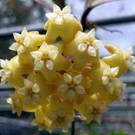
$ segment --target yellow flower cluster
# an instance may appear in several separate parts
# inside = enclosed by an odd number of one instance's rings
[[[9,49],[17,52],[17,55],[10,60],[0,60],[0,64],[2,68],[0,71],[1,81],[1,85],[7,82],[15,88],[15,91],[6,101],[12,105],[12,112],[20,116],[22,111],[31,112],[35,112],[35,118],[32,122],[33,125],[37,125],[40,130],[45,129],[51,132],[55,128],[60,128],[66,131],[70,123],[74,121],[75,112],[79,112],[81,120],[86,120],[89,124],[93,119],[100,123],[102,114],[106,111],[109,104],[116,100],[122,101],[123,97],[123,91],[126,85],[118,78],[129,69],[135,71],[135,58],[132,54],[132,49],[130,48],[125,51],[111,44],[104,45],[104,46],[112,55],[101,58],[99,56],[99,45],[103,45],[101,41],[95,38],[95,30],[93,29],[87,33],[82,32],[82,27],[78,20],[70,13],[71,11],[70,6],[66,6],[62,11],[57,5],[53,5],[53,13],[46,14],[48,20],[44,27],[47,32],[44,36],[35,31],[29,32],[24,28],[21,34],[13,33],[15,41],[9,48]]]

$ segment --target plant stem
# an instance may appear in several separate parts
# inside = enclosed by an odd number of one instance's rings
[[[71,125],[71,135],[75,135],[75,120],[74,120]]]

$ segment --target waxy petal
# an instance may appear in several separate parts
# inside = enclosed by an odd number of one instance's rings
[[[60,93],[67,92],[69,88],[69,86],[67,84],[63,84],[59,86],[57,90],[59,91],[57,92],[62,92]]]
[[[29,47],[30,45],[30,41],[31,41],[28,35],[26,35],[24,39],[23,43],[25,47]]]
[[[91,39],[95,38],[95,29],[93,29],[87,34],[89,39],[90,39],[93,38]]]
[[[76,76],[73,78],[73,83],[76,84],[80,84],[82,80],[82,74],[80,74]]]
[[[41,61],[36,62],[34,68],[34,70],[41,70],[42,69],[44,65],[44,61],[43,60],[39,60]]]
[[[12,105],[13,101],[12,98],[9,98],[5,101],[8,101],[6,102]]]
[[[58,16],[57,18],[56,16],[55,23],[58,25],[62,25],[64,21],[62,16]]]
[[[34,51],[30,53],[33,58],[37,59],[41,59],[42,57],[42,53],[38,51]]]
[[[17,93],[21,95],[26,95],[27,93],[27,91],[25,87],[21,87],[23,88],[18,89]]]
[[[72,76],[70,74],[64,73],[63,78],[64,78],[64,82],[68,84],[70,84],[72,81]]]
[[[80,43],[78,47],[78,49],[80,52],[84,52],[87,48],[87,44],[81,43]]]
[[[33,84],[33,82],[27,79],[24,79],[24,84],[25,88],[30,89],[32,88]]]
[[[53,20],[57,17],[57,14],[55,13],[47,13],[45,14],[48,19],[52,21]]]
[[[53,12],[57,14],[59,14],[61,11],[60,7],[55,4],[53,6]]]
[[[91,46],[89,46],[88,49],[87,54],[88,52],[88,55],[95,57],[96,57],[97,53],[95,48]]]
[[[18,46],[19,47],[18,43],[13,43],[9,48],[10,50],[17,51]]]
[[[18,54],[24,53],[26,49],[25,50],[24,46],[20,45],[19,46],[17,49]]]
[[[37,93],[41,90],[40,89],[39,85],[35,83],[32,87],[32,91],[35,93]]]
[[[55,60],[58,54],[58,50],[51,50],[49,54],[49,58],[53,60]]]
[[[78,84],[75,88],[76,93],[79,94],[86,94],[86,92],[83,86],[79,85]]]
[[[73,101],[75,97],[75,93],[74,90],[69,90],[67,94],[68,94],[68,98],[71,103]]]
[[[21,38],[21,34],[17,33],[13,33],[13,36],[16,41],[19,41]]]
[[[111,68],[111,73],[114,77],[118,74],[119,68],[120,67],[113,67],[115,68]]]
[[[66,14],[71,13],[71,6],[67,5],[69,6],[64,7],[62,11],[62,14]]]
[[[21,33],[21,36],[24,37],[28,34],[28,32],[26,28],[24,27]]]
[[[106,76],[102,76],[102,81],[104,85],[107,85],[109,82],[109,78]]]
[[[51,60],[47,60],[46,62],[46,66],[49,70],[53,70],[54,65],[52,61]]]

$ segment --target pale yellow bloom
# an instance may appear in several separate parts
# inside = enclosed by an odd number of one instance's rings
[[[93,120],[95,120],[99,123],[101,123],[101,117],[102,113],[106,112],[107,110],[106,106],[101,102],[100,101],[96,101],[92,103],[92,104],[87,106],[86,111],[89,113],[87,118],[86,121],[89,122]]]
[[[114,80],[113,78],[112,84],[113,82],[114,92],[114,93],[118,100],[121,101],[123,100],[124,96],[123,92],[126,86],[127,85],[120,80],[121,79],[116,78]]]
[[[106,67],[103,72],[102,81],[103,84],[106,85],[110,93],[113,93],[114,88],[113,81],[118,73],[119,69],[119,67],[109,68],[111,67],[107,66]]]
[[[64,110],[60,109],[57,111],[53,111],[50,116],[49,118],[51,119],[52,123],[51,122],[51,127],[52,129],[57,128],[61,128],[65,131],[69,130],[68,129],[69,124],[73,121],[73,117],[68,114],[69,113],[64,112]]]
[[[34,66],[34,70],[41,70],[44,66],[45,65],[47,69],[52,70],[53,70],[54,64],[54,62],[53,62],[57,57],[58,53],[58,49],[57,47],[52,45],[48,45],[45,43],[44,42],[38,51],[35,51],[31,52],[32,57],[35,59]]]
[[[82,80],[83,76],[81,74],[77,75],[74,77],[73,77],[69,74],[68,73],[64,73],[63,76],[64,83],[59,86],[57,90],[58,90],[58,92],[62,93],[66,93],[69,101],[72,102],[74,99],[76,94],[80,94],[81,95],[86,94],[85,88],[80,84]]]
[[[45,129],[50,132],[52,131],[50,130],[51,128],[50,129],[51,123],[51,122],[42,111],[42,108],[40,107],[38,107],[35,112],[35,116],[36,118],[32,121],[32,125],[37,126],[38,126],[39,131],[40,130],[44,130]]]
[[[10,78],[12,74],[11,65],[10,66],[10,61],[6,60],[8,59],[4,60],[0,59],[0,64],[3,69],[0,70],[1,83],[2,85],[6,83],[8,80],[8,78]]]
[[[85,34],[86,38],[85,36],[84,41],[81,41],[83,42],[78,45],[78,49],[81,53],[82,52],[86,51],[88,55],[93,56],[91,57],[96,57],[97,55],[97,50],[100,44],[101,46],[102,42],[101,41],[96,39],[95,36],[95,29],[92,29],[86,36]]]
[[[26,28],[24,28],[21,33],[22,34],[17,33],[13,33],[14,38],[16,42],[12,44],[9,48],[10,50],[17,51],[18,54],[24,53],[26,50],[30,45],[30,38],[28,32]]]
[[[24,103],[27,105],[32,102],[39,102],[40,98],[39,93],[40,92],[40,88],[37,83],[33,83],[33,82],[27,79],[24,79],[24,87],[20,88],[17,90],[18,94],[23,95],[21,96],[25,96],[24,99]]]
[[[129,47],[126,51],[122,51],[124,52],[123,55],[124,62],[126,65],[128,69],[135,71],[135,57],[133,56],[132,55],[133,51],[131,47]]]
[[[48,19],[52,21],[56,24],[58,25],[62,25],[64,22],[64,20],[68,20],[73,19],[73,15],[71,13],[70,15],[71,9],[71,7],[69,6],[64,7],[61,11],[60,7],[58,7],[58,6],[54,4],[53,7],[53,13],[47,13],[46,15]]]
[[[88,123],[89,123],[94,120],[95,120],[99,123],[101,123],[101,117],[103,113],[107,111],[107,108],[102,101],[94,100],[90,100],[87,98],[79,107],[78,109],[77,107],[78,111],[82,114],[82,119],[86,120],[87,122]]]
[[[22,112],[23,103],[21,98],[15,94],[16,95],[12,95],[7,99],[7,103],[11,104],[12,106],[12,113],[17,113],[18,116],[20,116]]]

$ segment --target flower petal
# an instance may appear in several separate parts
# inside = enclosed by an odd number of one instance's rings
[[[33,58],[37,59],[41,59],[42,57],[42,53],[38,51],[34,51],[29,54],[31,54]]]
[[[24,79],[24,84],[25,88],[30,89],[32,88],[33,84],[33,82],[27,79]]]
[[[73,15],[68,13],[69,14],[64,14],[63,18],[65,19],[63,20],[68,20],[68,21],[72,20],[74,16]]]
[[[95,38],[95,29],[92,29],[88,34],[88,38],[91,38],[89,39],[94,38]]]
[[[7,81],[7,77],[6,76],[2,76],[1,81],[1,85],[5,84]]]
[[[63,14],[71,13],[71,6],[67,5],[69,6],[64,7],[62,11],[62,15]]]
[[[57,17],[57,14],[55,13],[47,13],[45,14],[48,19],[52,21],[53,20]]]
[[[73,78],[73,83],[76,84],[80,84],[82,80],[82,74],[80,74],[76,76]]]
[[[27,93],[27,91],[25,87],[21,87],[23,88],[18,89],[17,93],[21,95],[26,95]]]
[[[57,92],[62,92],[60,93],[67,92],[69,88],[69,86],[67,84],[63,84],[59,86],[57,90],[59,91]]]
[[[95,57],[96,57],[97,53],[96,54],[96,49],[94,47],[90,46],[88,48],[88,52],[87,50],[88,55]]]
[[[53,60],[55,60],[58,54],[58,50],[51,50],[49,53],[49,58]]]
[[[113,67],[115,68],[111,68],[111,75],[115,76],[114,77],[118,74],[119,68],[120,67]]]
[[[41,61],[36,62],[34,68],[34,70],[41,70],[42,69],[44,65],[44,61],[43,60],[39,60]]]
[[[79,85],[77,85],[76,87],[75,85],[75,90],[77,94],[86,94],[86,92],[83,86]]]
[[[28,34],[28,32],[26,28],[24,27],[21,33],[21,36],[24,37]]]
[[[71,89],[72,90],[69,90],[67,94],[69,95],[67,95],[70,102],[72,102],[74,100],[75,96],[75,92]]]
[[[63,78],[64,78],[64,82],[68,84],[70,84],[72,81],[72,76],[70,74],[64,73]]]
[[[40,89],[39,85],[35,83],[32,87],[32,91],[35,93],[37,93],[41,90]]]
[[[13,103],[13,102],[12,98],[8,98],[7,100],[7,104],[8,103],[12,105]]]
[[[53,70],[54,65],[52,61],[51,60],[47,60],[46,62],[46,66],[49,70]]]
[[[18,54],[24,53],[26,49],[25,50],[24,46],[20,45],[19,46],[17,49]]]
[[[13,43],[9,48],[10,50],[17,51],[18,45],[19,47],[18,43]]]
[[[87,44],[81,43],[80,43],[78,47],[78,49],[80,52],[84,52],[87,48]]]
[[[39,49],[41,53],[45,54],[49,54],[50,50],[50,46],[45,43],[43,43],[40,48],[41,49]]]
[[[1,59],[0,60],[0,64],[3,69],[5,66],[5,60]]]
[[[62,25],[64,21],[63,22],[63,17],[61,16],[57,16],[55,20],[55,23],[58,25]]]
[[[113,93],[114,88],[112,82],[109,82],[107,86],[108,89],[111,94]]]
[[[53,6],[53,12],[57,14],[59,14],[61,11],[60,7],[55,4]]]
[[[103,46],[103,41],[99,40],[94,40],[93,43],[95,48],[98,49],[100,47],[98,46]]]
[[[19,41],[21,37],[21,34],[17,33],[13,33],[13,36],[16,41]]]
[[[24,39],[23,43],[25,47],[29,47],[30,43],[30,39],[28,35],[26,35]]]
[[[105,86],[106,85],[109,83],[109,78],[106,76],[102,76],[102,82]]]

